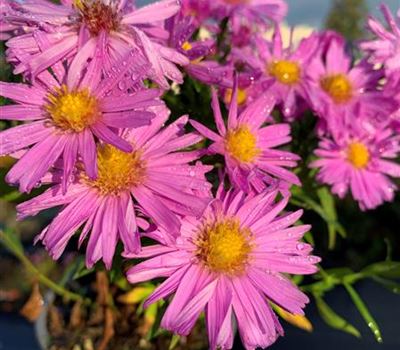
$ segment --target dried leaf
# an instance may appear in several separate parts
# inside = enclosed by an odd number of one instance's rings
[[[36,283],[33,286],[31,294],[28,300],[20,311],[21,315],[31,322],[33,322],[37,320],[43,310],[43,307],[44,303],[43,298],[40,292],[39,285],[40,284]]]
[[[48,314],[49,318],[49,325],[48,323],[50,333],[52,336],[57,337],[63,334],[64,332],[64,324],[62,316],[59,311],[54,305],[50,305]]]
[[[71,311],[70,321],[69,325],[71,329],[76,329],[82,326],[83,322],[83,318],[82,303],[81,301],[77,301],[74,305]]]
[[[119,296],[117,300],[121,303],[126,304],[136,304],[141,302],[148,296],[152,293],[155,287],[153,286],[140,286],[142,287],[137,287],[126,293],[120,296]]]
[[[308,332],[312,332],[313,330],[313,326],[311,322],[304,316],[290,313],[276,305],[273,305],[274,309],[278,314],[281,318],[282,318],[287,322],[293,325],[298,328],[302,329]]]
[[[105,320],[103,337],[101,342],[98,348],[98,350],[106,350],[108,345],[110,341],[114,336],[115,332],[114,327],[114,316],[111,308],[107,307],[105,311]]]

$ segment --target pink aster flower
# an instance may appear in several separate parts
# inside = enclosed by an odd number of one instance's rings
[[[343,115],[361,115],[364,117],[375,117],[379,115],[383,117],[389,115],[395,110],[396,106],[392,98],[386,97],[380,90],[379,80],[383,77],[382,71],[373,69],[372,65],[363,60],[352,67],[352,58],[346,53],[344,41],[331,36],[326,38],[329,42],[325,55],[321,53],[316,55],[315,59],[310,62],[307,72],[310,82],[309,99],[315,111],[333,128],[342,123],[341,119]],[[351,119],[346,121],[346,123],[352,123]],[[345,112],[350,109],[350,113]],[[330,117],[329,121],[326,116]]]
[[[238,117],[238,107],[237,98],[238,90],[236,86],[232,94],[227,126],[225,126],[220,109],[217,94],[213,89],[212,98],[212,105],[218,134],[192,119],[191,124],[205,137],[214,142],[208,149],[211,153],[224,155],[226,164],[227,172],[231,181],[234,186],[246,192],[254,190],[258,192],[265,190],[266,186],[275,182],[277,178],[285,183],[301,185],[296,175],[284,167],[294,168],[299,157],[292,153],[281,150],[276,150],[271,148],[290,142],[290,126],[286,124],[278,124],[263,126],[275,104],[275,98],[265,94],[245,108]]]
[[[197,25],[201,25],[204,21],[210,18],[211,8],[211,1],[209,0],[182,0],[182,7],[181,11],[184,16],[189,16],[193,17]]]
[[[315,153],[319,159],[312,163],[310,167],[320,168],[317,178],[320,182],[332,185],[332,192],[343,198],[350,189],[354,199],[359,202],[361,210],[372,209],[380,205],[385,201],[393,201],[396,186],[389,177],[400,178],[400,166],[395,160],[400,151],[400,143],[399,134],[395,135],[390,127],[367,132],[356,123],[332,133],[332,137],[322,139]]]
[[[397,18],[394,18],[386,4],[381,4],[381,10],[387,22],[387,27],[383,26],[380,21],[372,17],[369,18],[368,23],[368,29],[377,37],[370,41],[365,41],[360,44],[360,48],[371,54],[372,62],[380,64],[384,64],[388,73],[391,73],[397,70],[400,70],[400,8],[398,11]]]
[[[185,71],[192,77],[208,85],[231,86],[231,82],[227,77],[232,71],[230,67],[222,66],[217,61],[207,60],[207,56],[213,54],[215,50],[215,39],[197,40],[192,40],[192,36],[198,28],[197,24],[192,16],[187,16],[185,17],[180,14],[169,20],[168,19],[166,26],[170,33],[170,37],[169,41],[170,47],[174,48],[181,54],[187,57],[189,61],[189,64],[185,66]]]
[[[387,125],[392,128],[398,133],[400,133],[400,70],[395,73],[390,74],[387,78],[383,90],[384,94],[390,98],[393,98],[396,103],[397,103],[397,107],[395,111],[388,117],[377,120],[372,120],[373,124],[378,126]]]
[[[139,49],[147,58],[151,65],[150,77],[164,87],[169,87],[165,77],[180,82],[182,78],[181,74],[175,63],[184,65],[188,63],[186,58],[170,48],[164,46],[160,43],[167,38],[168,34],[165,30],[157,25],[161,22],[177,13],[180,8],[179,0],[164,0],[137,9],[129,2],[125,0],[88,0],[76,1],[64,0],[59,5],[47,0],[27,0],[19,4],[16,10],[10,12],[8,18],[18,22],[25,21],[25,28],[37,29],[27,34],[15,37],[7,43],[9,55],[13,57],[15,51],[24,50],[34,56],[28,61],[22,61],[17,64],[15,72],[20,73],[28,71],[34,75],[53,65],[65,59],[71,59],[73,65],[85,65],[88,60],[95,58],[100,60],[100,67],[108,68],[133,48]],[[101,44],[104,54],[96,58],[94,53]],[[47,42],[51,44],[49,48],[42,50],[41,45]],[[105,40],[98,39],[103,32]]]
[[[1,0],[0,5],[0,40],[6,40],[10,38],[13,31],[18,30],[19,26],[9,23],[6,18],[6,14],[7,14],[10,8],[10,5],[8,0]]]
[[[279,216],[289,199],[283,199],[276,203],[277,191],[264,192],[255,196],[248,196],[242,191],[233,191],[225,192],[220,188],[217,198],[208,208],[200,220],[190,217],[183,218],[180,234],[175,243],[167,243],[161,238],[166,235],[162,229],[151,234],[160,244],[144,247],[141,253],[129,256],[148,259],[129,269],[127,275],[129,282],[134,283],[145,281],[160,277],[168,277],[146,300],[145,306],[176,293],[161,320],[161,327],[181,335],[188,335],[201,313],[205,310],[210,349],[232,349],[236,326],[246,349],[264,348],[274,343],[278,336],[283,334],[283,330],[269,303],[273,302],[291,313],[303,315],[303,308],[309,299],[284,274],[311,274],[317,271],[315,264],[321,260],[310,254],[312,247],[298,240],[310,229],[309,225],[291,226],[303,215],[301,210]]]
[[[13,100],[17,103],[0,107],[0,115],[2,120],[21,120],[25,123],[0,132],[0,155],[8,155],[23,150],[27,150],[22,155],[18,153],[17,158],[21,157],[6,176],[7,182],[20,184],[20,190],[29,192],[61,157],[64,165],[63,172],[64,188],[77,160],[81,159],[89,178],[95,178],[97,173],[96,152],[95,140],[97,139],[114,146],[123,151],[132,152],[132,145],[120,137],[117,132],[118,128],[137,127],[149,123],[154,114],[143,109],[163,103],[157,98],[161,91],[154,89],[142,90],[122,97],[115,97],[109,93],[128,69],[124,66],[116,68],[103,80],[100,76],[100,68],[93,60],[87,71],[83,76],[71,69],[67,72],[61,66],[58,79],[45,70],[32,84],[0,82],[0,95]],[[137,71],[137,79],[140,80],[146,72],[148,65],[144,58],[134,50],[126,61],[130,63],[135,62]]]
[[[210,200],[200,195],[208,192],[210,187],[205,178],[204,173],[210,170],[210,166],[204,166],[200,163],[188,165],[199,157],[201,151],[178,151],[200,141],[202,137],[193,133],[184,134],[183,130],[188,118],[183,117],[162,130],[162,127],[168,118],[169,113],[162,112],[152,121],[151,125],[125,131],[123,136],[132,148],[131,152],[125,153],[110,145],[100,144],[97,148],[97,159],[99,171],[97,179],[91,180],[86,172],[81,170],[76,172],[73,180],[65,194],[57,183],[44,193],[18,206],[19,219],[36,214],[42,210],[58,206],[63,206],[59,213],[49,226],[37,238],[42,241],[54,259],[58,259],[63,252],[70,238],[82,227],[79,242],[82,243],[90,232],[86,253],[86,266],[91,267],[101,258],[110,269],[117,242],[121,239],[126,253],[138,252],[140,245],[137,225],[143,225],[143,218],[138,218],[138,213],[152,219],[154,223],[168,232],[168,237],[163,237],[167,241],[179,233],[180,223],[178,215],[200,216]],[[58,177],[56,172],[52,179],[56,181]]]
[[[267,20],[271,20],[279,23],[286,15],[288,10],[288,6],[284,0],[216,0],[212,2],[214,15],[218,18],[241,16],[251,20],[255,20],[259,22],[264,22]]]
[[[254,88],[261,92],[268,88],[270,93],[275,95],[279,104],[282,105],[282,113],[287,118],[292,117],[298,111],[299,101],[304,101],[307,97],[308,84],[307,75],[307,71],[310,61],[314,56],[318,46],[319,41],[316,35],[303,39],[297,48],[293,48],[292,43],[288,48],[284,48],[281,35],[280,27],[277,25],[274,32],[272,43],[266,41],[265,39],[258,37],[255,42],[256,50],[256,55],[249,55],[249,53],[240,49],[234,50],[233,55],[238,59],[250,66],[253,70],[260,73],[261,77],[256,80]]]

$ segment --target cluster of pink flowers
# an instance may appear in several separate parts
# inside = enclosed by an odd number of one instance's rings
[[[309,107],[317,117],[316,132],[321,141],[310,166],[318,168],[317,180],[332,186],[332,192],[343,198],[349,190],[364,210],[393,199],[396,187],[389,177],[400,177],[400,167],[394,160],[400,153],[400,50],[400,26],[384,6],[383,11],[390,25],[388,30],[372,18],[368,24],[379,39],[361,44],[366,56],[354,65],[342,37],[332,32],[314,33],[296,46],[283,47],[280,24],[288,10],[284,0],[164,0],[142,7],[126,0],[61,0],[60,5],[46,0],[3,0],[0,9],[1,39],[7,40],[7,59],[13,66],[15,74],[22,74],[23,83],[0,82],[0,94],[13,102],[0,108],[1,120],[23,122],[0,132],[0,156],[9,155],[17,160],[5,179],[25,193],[44,184],[47,188],[43,193],[17,206],[20,220],[58,206],[58,214],[38,236],[54,259],[61,256],[72,237],[79,233],[79,245],[86,245],[86,266],[91,267],[100,261],[110,270],[118,245],[123,246],[123,257],[145,259],[126,273],[131,283],[167,277],[147,300],[147,305],[175,293],[164,315],[161,327],[186,336],[204,310],[211,349],[231,349],[237,326],[246,349],[269,346],[284,332],[270,306],[273,302],[292,314],[302,314],[308,299],[285,274],[311,274],[317,271],[318,257],[311,255],[312,247],[300,240],[311,227],[295,224],[303,213],[284,211],[290,199],[290,187],[302,185],[294,170],[301,158],[289,150],[292,123]],[[185,76],[211,86],[214,121],[206,126],[186,115],[174,120],[162,96],[172,87],[183,83]],[[222,168],[202,163],[202,156],[224,157]],[[213,187],[208,174],[219,172],[219,184]],[[271,27],[274,31],[272,40],[266,40],[261,33]],[[143,237],[156,241],[153,245],[141,246]],[[223,34],[217,24],[225,18],[227,28]],[[219,98],[227,105],[227,119],[222,112]],[[207,32],[206,39],[198,40],[198,30]],[[189,124],[195,129],[191,133],[184,130]],[[273,115],[273,110],[280,112],[280,121]]]

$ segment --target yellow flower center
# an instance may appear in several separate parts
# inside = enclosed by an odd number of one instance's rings
[[[295,84],[299,82],[301,78],[301,70],[298,64],[295,62],[287,60],[277,60],[268,65],[268,73],[276,79],[282,84],[291,85]]]
[[[192,49],[193,48],[190,42],[186,41],[181,45],[183,46],[181,46],[184,51],[188,51]]]
[[[97,153],[98,171],[98,177],[94,180],[84,179],[87,183],[96,188],[104,195],[116,195],[137,185],[141,182],[144,176],[145,168],[138,151],[135,151],[131,153],[126,153],[110,145],[103,145],[98,147]]]
[[[239,87],[237,95],[237,103],[239,106],[243,105],[246,101],[247,97],[247,93],[245,89],[240,89]],[[231,101],[233,92],[232,89],[227,89],[225,93],[224,98],[225,103],[230,103]]]
[[[57,127],[65,131],[80,132],[94,123],[100,117],[101,113],[98,107],[98,103],[95,97],[91,95],[88,89],[69,91],[67,87],[64,85],[55,91],[55,93],[48,96],[48,103],[45,108],[53,122]]]
[[[320,80],[320,85],[323,90],[329,95],[336,104],[346,103],[352,98],[353,92],[353,88],[347,76],[343,74],[337,74],[333,75],[329,75],[324,77]]]
[[[119,26],[120,21],[120,17],[115,3],[111,2],[107,4],[102,0],[74,0],[74,5],[79,12],[81,21],[85,24],[88,29],[93,36],[97,36],[102,30],[106,31],[108,33],[117,30]]]
[[[257,139],[246,125],[243,125],[234,130],[228,131],[225,141],[225,147],[228,153],[237,160],[241,162],[248,163],[253,161],[256,156],[260,154],[260,149],[256,145]]]
[[[358,169],[361,169],[366,167],[370,159],[370,154],[368,149],[363,143],[357,142],[353,142],[348,146],[347,153],[347,158],[352,165]]]
[[[197,247],[196,256],[212,271],[232,275],[237,275],[243,273],[249,258],[249,254],[252,249],[252,236],[251,231],[247,228],[241,228],[238,220],[232,218],[218,221],[211,224],[206,224],[200,231],[196,243]]]

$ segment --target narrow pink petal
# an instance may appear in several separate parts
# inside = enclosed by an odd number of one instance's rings
[[[194,120],[190,120],[190,124],[202,135],[207,138],[213,141],[217,142],[222,140],[221,136],[212,131],[198,122]]]
[[[37,121],[30,123],[21,125],[11,128],[5,130],[0,132],[0,155],[7,155],[25,148],[40,141],[45,139],[50,136],[52,132],[52,128],[46,128],[43,121]]]
[[[118,225],[119,211],[118,202],[119,198],[113,196],[109,196],[105,201],[105,205],[107,209],[106,215],[103,215],[102,230],[101,238],[102,240],[102,257],[105,265],[108,270],[111,270],[113,258],[118,240]]]
[[[89,178],[93,179],[97,177],[97,159],[96,146],[94,138],[92,132],[88,129],[84,129],[79,135],[79,152],[82,158],[84,164],[85,170]]]
[[[135,10],[123,16],[122,23],[125,24],[147,24],[153,22],[162,21],[172,16],[177,13],[180,9],[180,3],[176,0],[163,0],[143,7]]]
[[[188,262],[189,258],[189,253],[182,251],[174,251],[174,252],[163,254],[153,258],[147,260],[134,266],[128,270],[127,274],[127,278],[129,282],[133,284],[144,281],[159,277],[167,277],[171,275],[180,268]]]
[[[29,66],[31,70],[33,75],[37,74],[41,72],[47,68],[60,61],[66,56],[76,47],[78,39],[77,35],[72,35],[65,38],[57,44],[52,46],[48,49],[32,59],[29,63]]]
[[[150,124],[151,120],[155,115],[154,113],[146,111],[138,111],[132,110],[134,111],[129,111],[110,113],[104,113],[102,119],[103,123],[111,127],[122,128],[135,128],[148,125]]]
[[[101,140],[125,152],[132,152],[133,149],[131,144],[119,136],[103,123],[101,122],[97,122],[97,123],[93,125],[90,127],[94,134]]]
[[[213,87],[212,89],[212,101],[211,105],[213,110],[215,121],[218,131],[221,136],[225,136],[226,132],[226,128],[225,125],[220,108],[217,91]]]
[[[177,217],[154,195],[152,191],[142,186],[132,189],[132,193],[134,197],[142,208],[144,212],[148,215],[159,225],[164,228],[167,232],[173,236],[175,236],[179,233],[180,223]]]
[[[13,105],[7,105],[5,106],[0,106],[0,119],[7,120],[38,120],[44,118],[43,112],[40,108],[36,107],[27,106]]]
[[[11,99],[22,104],[27,104],[29,106],[43,106],[45,97],[46,95],[46,91],[35,86],[30,86],[25,84],[19,83],[14,83],[0,82],[0,95],[7,98]]]
[[[65,146],[66,142],[68,142],[68,137],[64,135],[50,135],[41,142],[38,143],[27,152],[24,155],[12,168],[6,176],[6,180],[11,183],[20,183],[20,190],[23,192],[29,192],[34,187],[61,155]]]
[[[143,307],[147,307],[157,301],[165,298],[177,290],[183,276],[186,272],[190,264],[187,264],[178,269],[177,271],[171,274],[171,276],[158,286],[153,292],[146,300]]]

